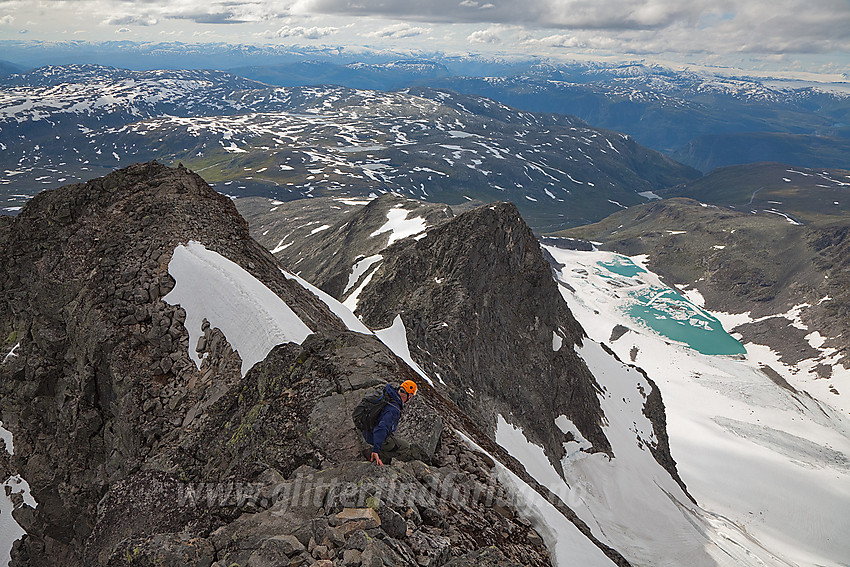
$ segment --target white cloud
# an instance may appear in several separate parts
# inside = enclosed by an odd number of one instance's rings
[[[112,16],[103,21],[104,24],[109,25],[116,25],[125,26],[129,25],[148,26],[156,25],[158,22],[158,18],[148,15],[125,15],[123,16]]]
[[[6,15],[1,17],[0,18],[0,25],[12,25],[15,20],[14,16],[10,15]]]
[[[485,10],[495,8],[495,4],[488,2],[484,3],[473,0],[464,0],[458,4],[459,6],[465,8],[473,8]]]
[[[298,37],[309,39],[318,39],[332,34],[336,32],[338,28],[332,27],[322,27],[284,26],[274,32],[274,36],[279,38]]]
[[[470,43],[493,44],[500,44],[512,42],[517,38],[513,34],[520,29],[512,26],[498,25],[493,25],[488,28],[474,31],[467,36],[466,40]]]
[[[466,38],[469,43],[498,43],[502,40],[495,34],[489,30],[479,30],[472,33]]]
[[[125,33],[130,33],[131,31],[131,29],[124,27],[117,30],[116,29],[116,33],[124,34]]]
[[[521,42],[529,46],[558,48],[587,48],[589,44],[585,41],[580,39],[574,35],[566,34],[556,34],[540,38],[528,37]]]
[[[430,33],[431,29],[427,27],[415,27],[405,23],[391,25],[379,30],[363,34],[364,37],[375,37],[395,39],[400,39],[418,36],[423,34]]]

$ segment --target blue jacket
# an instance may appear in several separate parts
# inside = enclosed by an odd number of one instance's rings
[[[389,401],[382,411],[379,417],[378,423],[372,431],[364,431],[363,434],[366,441],[372,445],[372,451],[379,454],[387,437],[391,435],[396,429],[400,418],[403,407],[403,403],[398,393],[397,388],[388,383],[384,390],[384,394]]]

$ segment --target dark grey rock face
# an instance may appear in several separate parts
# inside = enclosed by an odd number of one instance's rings
[[[143,565],[196,566],[333,563],[401,565],[436,564],[495,545],[505,557],[494,565],[547,565],[550,559],[539,535],[520,519],[490,471],[494,462],[466,446],[447,424],[486,444],[488,437],[453,405],[425,384],[405,411],[399,432],[422,447],[431,465],[418,461],[379,468],[360,459],[361,441],[350,419],[350,409],[370,387],[416,375],[374,336],[349,332],[324,304],[282,275],[273,257],[248,236],[247,227],[229,200],[216,194],[196,174],[151,163],[132,166],[101,179],[38,195],[14,221],[0,223],[0,262],[11,267],[1,275],[0,323],[7,341],[20,345],[0,366],[0,408],[4,425],[15,434],[15,456],[0,459],[3,473],[20,473],[29,483],[39,507],[20,506],[13,515],[29,533],[13,552],[13,566]],[[241,360],[218,328],[208,328],[200,345],[188,345],[185,311],[160,300],[175,285],[167,270],[174,246],[194,239],[241,265],[281,297],[315,331],[301,344],[281,344],[242,377]],[[375,516],[343,521],[351,509],[372,510]],[[190,347],[205,355],[200,370],[189,357]],[[520,475],[522,468],[505,460]]]
[[[446,384],[452,400],[492,432],[496,424],[496,414],[502,414],[508,422],[520,425],[531,440],[545,447],[552,463],[560,462],[566,438],[553,421],[563,413],[578,426],[597,451],[610,451],[610,446],[600,427],[602,413],[597,399],[595,379],[572,348],[585,334],[561,297],[537,241],[512,204],[498,203],[469,211],[429,231],[424,239],[401,241],[383,252],[384,261],[361,294],[356,313],[372,328],[390,327],[396,314],[402,315],[413,357],[433,376],[439,375]],[[562,341],[560,349],[554,350],[554,335]]]

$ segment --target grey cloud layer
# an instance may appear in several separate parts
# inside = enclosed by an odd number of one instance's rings
[[[275,36],[311,39],[335,38],[340,21],[327,22],[328,16],[346,16],[360,37],[388,41],[410,41],[433,34],[444,37],[447,25],[463,24],[455,37],[468,44],[537,49],[594,49],[633,54],[652,53],[841,53],[850,53],[850,0],[430,0],[422,2],[403,0],[76,0],[72,5],[83,13],[103,14],[102,23],[122,28],[149,27],[175,20],[203,24],[232,24],[234,30],[244,23],[267,25],[267,30],[279,30]],[[11,26],[23,21],[25,6],[37,6],[44,14],[72,4],[63,0],[0,0],[0,25]]]
[[[530,24],[542,27],[588,29],[650,29],[666,26],[681,20],[696,22],[704,13],[720,13],[732,7],[728,0],[526,0],[431,0],[427,2],[412,2],[408,0],[297,0],[294,10],[310,13],[339,13],[359,15],[379,15],[387,17],[409,18],[443,22]]]
[[[603,48],[620,46],[634,52],[662,51],[783,52],[822,52],[850,50],[850,3],[846,0],[489,0],[431,0],[427,3],[403,0],[297,0],[293,12],[361,15],[446,23],[471,23],[517,25],[539,30],[548,28],[559,33],[541,34],[553,46],[573,47],[581,45]],[[494,34],[491,28],[473,32],[468,39],[474,42],[505,42],[504,33]]]

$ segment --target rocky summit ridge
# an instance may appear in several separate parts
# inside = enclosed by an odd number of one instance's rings
[[[562,298],[537,239],[512,203],[498,202],[461,212],[457,207],[434,209],[434,205],[387,194],[367,202],[342,204],[340,200],[260,204],[260,200],[236,200],[248,218],[252,234],[299,274],[350,307],[370,328],[386,328],[402,322],[412,357],[433,380],[435,387],[494,437],[499,420],[519,426],[528,440],[543,448],[555,471],[560,471],[568,437],[555,423],[563,416],[570,420],[590,446],[583,451],[613,456],[611,445],[601,426],[608,422],[598,402],[602,387],[576,352],[586,335]],[[684,490],[667,442],[664,408],[658,388],[653,385],[646,392],[643,412],[652,422],[658,443],[652,450],[656,460]],[[400,224],[396,227],[412,237],[394,241],[380,231],[389,218],[402,214],[416,229]],[[305,228],[279,230],[274,218],[298,220]],[[325,221],[331,228],[311,235],[310,227]]]
[[[36,508],[17,501],[14,518],[28,534],[13,547],[11,565],[216,565],[548,565],[551,558],[541,535],[525,520],[494,470],[510,470],[543,497],[550,496],[478,423],[487,406],[531,420],[531,404],[499,390],[504,384],[459,372],[491,355],[480,342],[500,339],[479,329],[512,322],[488,318],[487,302],[506,299],[475,287],[459,273],[494,265],[498,256],[521,273],[529,267],[528,291],[543,283],[548,269],[516,220],[516,211],[505,204],[463,215],[423,239],[395,243],[397,252],[363,293],[363,320],[384,324],[391,314],[377,308],[379,291],[386,289],[386,309],[399,308],[417,353],[433,347],[433,361],[445,356],[447,389],[430,386],[372,332],[352,330],[317,294],[304,288],[251,235],[230,200],[214,192],[197,174],[152,163],[134,165],[102,178],[38,194],[15,218],[0,219],[0,261],[7,267],[0,279],[3,362],[0,366],[0,413],[4,427],[14,434],[14,454],[0,451],[3,478],[18,474],[28,481]],[[167,300],[177,283],[170,270],[180,247],[203,250],[233,273],[256,280],[286,304],[310,332],[303,339],[275,345],[258,363],[243,371],[239,351],[217,324],[204,319],[200,329],[187,329],[188,310]],[[421,446],[424,460],[378,468],[362,460],[360,439],[350,422],[350,411],[367,389],[412,377],[421,383],[421,392],[407,411],[399,432]],[[446,302],[446,314],[463,319],[473,292],[484,301],[467,338],[456,346],[422,326],[400,292],[403,276],[430,275],[433,268],[446,269],[456,300]],[[592,404],[593,376],[578,366],[560,387],[575,394],[570,415],[598,450],[607,450]],[[537,321],[515,339],[545,334],[551,351],[551,329],[562,329],[564,344],[580,340],[581,331],[564,306],[555,308],[557,321]],[[556,507],[616,565],[629,564],[620,554],[599,541],[565,504]],[[491,228],[511,225],[502,240],[488,244],[461,234],[481,221]],[[452,264],[447,247],[465,243],[464,262]],[[482,405],[471,404],[456,394],[469,388],[481,393]],[[545,428],[536,433],[555,452],[557,442]],[[560,364],[574,363],[566,351]],[[190,343],[190,332],[202,333]]]

